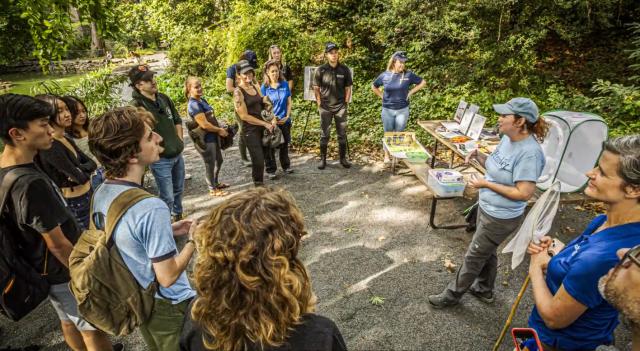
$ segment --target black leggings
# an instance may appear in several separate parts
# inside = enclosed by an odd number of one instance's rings
[[[262,146],[262,136],[264,128],[254,129],[253,128],[249,131],[244,133],[245,142],[251,159],[252,167],[252,177],[255,185],[260,185],[264,182],[265,161],[265,157],[268,155],[269,149]]]

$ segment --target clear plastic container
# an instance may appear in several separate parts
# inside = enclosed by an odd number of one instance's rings
[[[452,173],[460,173],[455,171],[444,169],[430,169],[428,172],[428,185],[435,194],[439,197],[459,197],[463,196],[464,191],[465,187],[465,183],[460,174],[460,181],[452,181],[448,182],[440,180],[443,178],[443,173],[447,173],[444,178],[452,179],[456,177],[452,177]]]

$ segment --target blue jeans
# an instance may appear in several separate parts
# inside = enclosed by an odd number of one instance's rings
[[[99,185],[103,183],[105,179],[104,172],[104,168],[105,167],[99,166],[94,173],[91,178],[91,188],[94,192],[95,191]]]
[[[174,215],[182,214],[183,210],[182,205],[182,197],[184,188],[185,174],[185,169],[184,160],[181,154],[172,158],[161,158],[150,166],[153,175],[159,192],[159,196],[168,206],[171,211]]]
[[[383,128],[385,132],[399,132],[403,131],[406,127],[409,116],[409,106],[402,109],[396,110],[386,108],[382,107],[381,117],[382,115]]]
[[[91,190],[86,193],[77,197],[69,198],[65,198],[67,205],[69,209],[74,215],[79,225],[80,229],[84,231],[84,230],[88,229],[90,221],[90,205],[92,193]]]

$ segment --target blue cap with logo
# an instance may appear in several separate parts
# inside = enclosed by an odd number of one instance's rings
[[[244,58],[254,69],[258,67],[258,62],[256,53],[252,50],[247,50],[243,52],[243,56]]]
[[[537,106],[531,99],[522,97],[518,97],[510,100],[504,104],[494,104],[493,107],[495,111],[499,114],[504,115],[517,115],[525,118],[529,122],[536,123],[539,117],[539,111]]]
[[[327,53],[334,49],[339,49],[338,45],[332,42],[328,42],[325,46],[325,53]]]
[[[392,58],[401,62],[406,62],[408,59],[407,55],[405,51],[396,51],[392,56]]]

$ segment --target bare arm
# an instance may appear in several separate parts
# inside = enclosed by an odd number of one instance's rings
[[[235,87],[234,86],[234,80],[230,78],[226,78],[225,86],[227,92],[233,94],[234,92]]]
[[[206,116],[202,111],[194,116],[194,119],[199,126],[206,131],[218,133],[222,128],[217,127],[212,124],[206,119]]]
[[[315,97],[316,99],[317,106],[320,107],[321,103],[320,87],[318,86],[314,86],[313,88]]]
[[[532,197],[535,192],[535,182],[523,181],[516,182],[515,186],[511,186],[490,182],[483,178],[470,182],[473,187],[480,188],[487,188],[511,200],[518,201],[528,201]]]
[[[408,94],[408,98],[409,98],[418,91],[425,87],[426,85],[426,80],[423,79],[420,83],[415,86],[414,87],[414,88],[410,90]]]
[[[158,281],[162,287],[167,288],[174,284],[178,278],[186,268],[195,250],[195,245],[193,241],[188,241],[183,248],[179,255],[174,257],[171,257],[162,261],[153,263],[153,268]],[[193,240],[192,238],[196,228],[199,223],[195,220],[190,223],[188,235],[189,235],[189,240]]]
[[[587,310],[587,307],[576,300],[566,291],[562,284],[554,296],[552,294],[545,281],[542,267],[544,265],[533,261],[550,260],[545,251],[536,255],[532,255],[529,273],[532,285],[534,300],[538,311],[546,326],[552,329],[561,329],[570,325]]]
[[[73,248],[73,246],[69,240],[65,237],[62,231],[60,225],[48,232],[42,233],[42,236],[48,249],[65,267],[69,267],[69,258]]]
[[[294,84],[293,80],[290,80],[286,82],[288,83],[291,95],[293,95],[293,90]]]
[[[345,88],[345,103],[349,104],[348,103],[350,102],[352,93],[352,86],[349,86]]]
[[[380,88],[372,84],[371,87],[372,90],[379,98],[383,98],[383,93]]]

